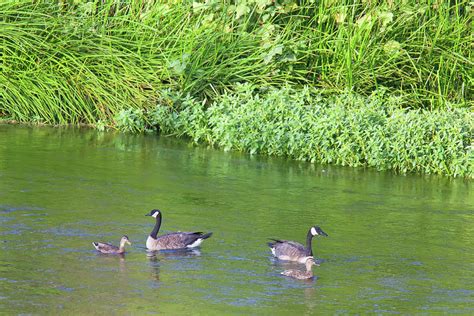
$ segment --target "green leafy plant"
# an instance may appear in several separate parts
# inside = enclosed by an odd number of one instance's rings
[[[189,137],[195,142],[206,142],[226,150],[235,150],[247,152],[283,156],[306,161],[344,165],[356,167],[367,166],[383,170],[389,169],[404,173],[413,172],[443,174],[453,176],[473,177],[473,159],[472,136],[474,132],[474,121],[468,109],[428,110],[408,110],[403,108],[400,98],[386,96],[387,89],[380,89],[367,98],[352,92],[324,95],[317,90],[306,87],[300,90],[288,88],[272,89],[258,93],[249,85],[240,85],[235,93],[224,94],[208,106],[188,96],[180,111],[167,107],[159,106],[155,111],[155,120],[163,132]]]

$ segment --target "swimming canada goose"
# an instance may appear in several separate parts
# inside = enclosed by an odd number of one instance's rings
[[[166,235],[157,236],[159,230],[161,225],[162,219],[162,214],[160,210],[154,209],[144,216],[151,216],[157,219],[154,228],[148,237],[146,242],[146,246],[148,249],[153,251],[158,250],[167,250],[186,249],[198,247],[202,242],[205,239],[209,238],[212,234],[212,232],[204,234],[203,232],[176,232],[165,234]]]
[[[267,244],[271,249],[273,255],[281,260],[296,261],[300,263],[305,264],[307,259],[308,258],[313,256],[312,247],[312,238],[319,235],[322,236],[328,236],[321,228],[317,226],[312,226],[309,230],[307,234],[306,242],[306,246],[304,246],[298,242],[282,240],[270,239],[274,241]]]
[[[125,251],[125,245],[126,243],[130,245],[131,245],[131,243],[128,238],[128,237],[124,235],[121,239],[120,242],[120,246],[118,247],[108,243],[98,242],[92,242],[93,246],[100,252],[106,254],[123,254]]]
[[[315,262],[313,257],[307,257],[305,264],[306,266],[306,271],[296,270],[286,270],[280,273],[283,275],[301,280],[309,279],[313,278],[312,265],[317,265]]]

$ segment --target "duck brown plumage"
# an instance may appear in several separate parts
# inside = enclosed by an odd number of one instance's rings
[[[94,242],[92,243],[95,248],[100,252],[106,254],[123,254],[125,251],[125,245],[126,243],[130,245],[131,245],[131,243],[128,238],[128,237],[124,235],[121,239],[120,242],[120,246],[118,247],[109,243],[99,242]]]
[[[301,280],[305,280],[313,278],[312,265],[317,265],[315,262],[313,257],[308,257],[305,263],[306,267],[306,271],[297,270],[293,270],[293,269],[283,271],[281,274],[290,277]]]

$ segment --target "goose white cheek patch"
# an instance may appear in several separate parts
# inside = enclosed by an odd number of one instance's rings
[[[318,234],[315,228],[313,227],[312,226],[311,231],[312,235],[318,235]]]
[[[155,212],[152,216],[152,217],[156,218],[158,216],[159,212]]]

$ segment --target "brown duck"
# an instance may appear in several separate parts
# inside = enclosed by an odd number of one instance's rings
[[[106,254],[123,254],[125,251],[125,245],[126,243],[130,245],[131,245],[131,243],[128,238],[128,237],[124,235],[121,239],[120,242],[120,246],[118,247],[114,245],[108,243],[100,242],[94,242],[92,243],[95,248],[100,252]]]
[[[313,278],[312,266],[315,265],[319,265],[317,264],[316,264],[313,257],[308,257],[305,263],[306,267],[306,271],[296,270],[290,269],[292,270],[286,270],[281,273],[283,275],[297,279],[301,280],[305,280]]]

